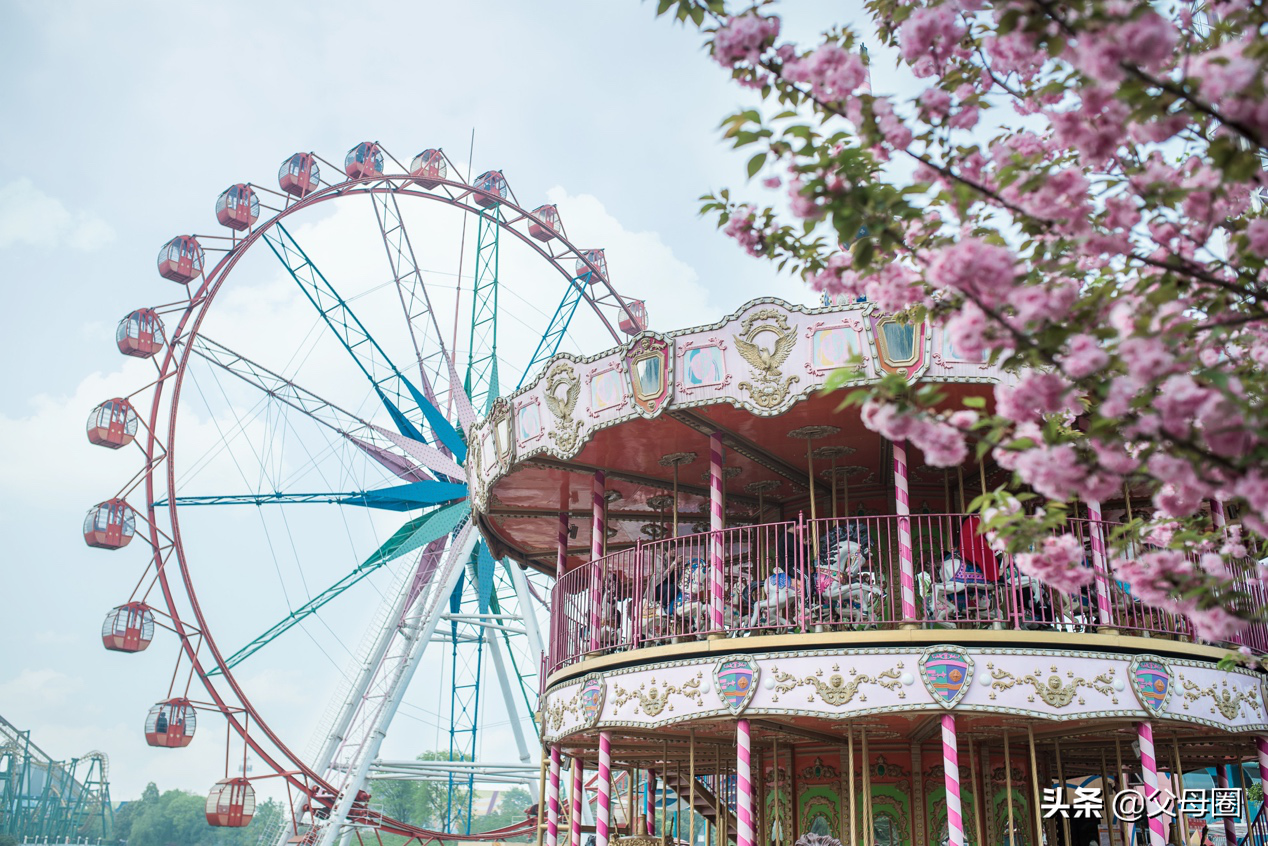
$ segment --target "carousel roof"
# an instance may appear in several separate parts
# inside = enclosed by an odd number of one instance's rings
[[[606,471],[608,551],[659,536],[672,521],[672,494],[677,476],[679,535],[708,520],[709,434],[722,433],[728,524],[751,522],[778,508],[786,518],[809,508],[810,467],[822,496],[834,476],[852,503],[889,496],[891,451],[883,438],[864,427],[855,408],[840,410],[843,392],[822,393],[830,374],[849,367],[855,371],[843,386],[871,383],[890,372],[916,382],[941,384],[951,407],[970,395],[992,399],[994,383],[1009,377],[990,364],[960,356],[939,327],[897,324],[867,303],[808,309],[771,298],[752,301],[718,323],[666,333],[643,332],[624,345],[587,358],[559,354],[524,389],[498,401],[469,432],[472,459],[467,464],[476,515],[497,555],[508,555],[553,574],[561,510],[570,513],[569,567],[589,556],[593,471]],[[909,448],[913,512],[926,505],[939,512],[957,473],[927,467],[919,452]]]

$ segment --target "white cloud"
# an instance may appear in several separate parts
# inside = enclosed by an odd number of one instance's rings
[[[82,681],[51,668],[39,669],[27,669],[22,670],[17,677],[0,684],[0,701],[24,702],[25,707],[50,705],[55,706],[62,704],[83,688]]]
[[[115,232],[103,219],[90,212],[70,212],[60,200],[44,193],[27,178],[20,178],[0,188],[0,249],[16,245],[25,245],[48,249],[64,244],[76,250],[89,251],[100,249],[114,240]]]

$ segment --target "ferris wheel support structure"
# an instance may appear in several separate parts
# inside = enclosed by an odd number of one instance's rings
[[[226,803],[213,825],[242,826],[251,820],[252,780],[276,776],[302,796],[292,809],[313,821],[305,843],[329,846],[343,834],[365,826],[425,842],[439,832],[373,813],[363,790],[390,724],[428,644],[446,640],[437,630],[442,621],[472,625],[490,644],[490,661],[515,728],[521,768],[530,757],[513,690],[517,681],[531,717],[533,660],[519,672],[510,634],[524,637],[531,653],[541,654],[532,592],[523,573],[504,562],[473,569],[474,579],[462,579],[480,542],[466,502],[464,432],[499,393],[496,340],[499,239],[508,232],[556,269],[566,279],[565,299],[536,354],[556,349],[581,299],[615,339],[646,325],[642,301],[624,299],[610,284],[601,250],[580,251],[569,242],[553,204],[523,210],[499,171],[488,171],[472,184],[448,178],[442,152],[426,149],[404,173],[385,174],[383,152],[376,142],[363,142],[347,155],[344,180],[321,182],[317,166],[334,167],[310,152],[287,158],[278,177],[283,194],[244,182],[230,187],[217,203],[217,219],[235,231],[214,248],[225,255],[210,266],[195,235],[176,236],[160,251],[158,273],[189,288],[186,300],[128,314],[116,338],[121,353],[153,359],[158,377],[146,387],[152,402],[136,439],[147,465],[111,499],[93,508],[84,536],[89,545],[118,550],[137,535],[150,545],[149,566],[122,611],[137,605],[152,630],[154,610],[180,642],[179,671],[158,709],[179,703],[181,718],[145,732],[151,746],[185,746],[193,738],[195,710],[219,712],[242,743],[242,773],[217,783],[208,801]],[[194,587],[194,572],[182,538],[178,510],[181,505],[333,503],[419,513],[355,569],[275,626],[231,656],[219,648]],[[260,389],[263,403],[288,414],[297,412],[335,432],[391,472],[385,486],[364,491],[186,495],[175,471],[177,427],[183,385],[191,360],[206,361]],[[417,559],[380,607],[338,708],[320,738],[316,761],[297,755],[253,706],[233,670],[237,664],[382,564],[417,551]],[[218,292],[245,253],[263,238],[370,383],[386,414],[386,429],[351,414],[201,335],[201,327]],[[401,370],[282,224],[285,218],[323,202],[369,195],[404,312],[415,362]],[[447,350],[401,212],[400,197],[425,199],[478,216],[479,300],[465,381],[458,376],[454,351]],[[489,606],[474,619],[443,609],[461,580]],[[257,189],[283,197],[286,205],[262,221]],[[247,777],[247,753],[254,753],[269,774]],[[223,439],[226,446],[256,417],[253,412]],[[125,498],[135,493],[145,497],[144,510],[133,510]],[[190,686],[198,680],[207,696],[190,702]],[[169,334],[158,314],[179,316]],[[145,605],[151,594],[160,596],[166,611]],[[510,828],[473,839],[495,839],[512,833]],[[467,383],[479,394],[475,404],[463,388]],[[142,651],[153,633],[137,645],[120,651]],[[502,765],[481,762],[493,773]],[[484,320],[479,344],[474,330]]]

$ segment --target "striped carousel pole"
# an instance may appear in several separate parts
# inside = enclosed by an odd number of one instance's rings
[[[944,772],[947,812],[949,846],[965,846],[966,842],[962,813],[961,792],[956,729],[954,715],[945,714],[941,717]]]
[[[710,607],[711,631],[721,633],[724,628],[724,614],[725,586],[723,570],[724,557],[722,531],[724,527],[723,484],[723,448],[721,432],[710,434],[710,527],[711,533],[709,562],[710,580]]]
[[[1268,784],[1268,737],[1260,736],[1254,737],[1257,754],[1258,763],[1261,780]]]
[[[752,774],[751,765],[751,739],[750,724],[747,719],[739,719],[737,723],[737,758],[736,781],[737,788],[736,805],[737,835],[736,846],[756,846],[754,834]]]
[[[1146,808],[1152,802],[1156,807],[1159,785],[1157,763],[1152,728],[1148,722],[1139,722],[1137,726],[1137,737],[1140,750],[1143,782],[1147,799]],[[1148,821],[1150,836],[1150,846],[1165,846],[1167,840],[1160,815],[1150,815]]]
[[[899,516],[898,524],[901,582],[902,619],[904,623],[915,623],[917,618],[911,526],[909,517],[910,511],[907,454],[905,441],[894,441],[892,444],[896,510]]]
[[[552,746],[550,750],[549,780],[547,787],[547,821],[546,846],[558,846],[558,825],[560,810],[560,778],[561,754],[558,746]]]
[[[657,780],[656,771],[648,768],[646,777],[645,806],[645,834],[651,836],[655,834],[655,812],[657,788]]]
[[[1096,582],[1099,624],[1103,627],[1112,627],[1113,619],[1111,611],[1112,601],[1109,586],[1108,556],[1106,554],[1101,504],[1095,500],[1086,500],[1088,515],[1093,564],[1094,569],[1097,575]]]
[[[570,837],[569,846],[581,846],[581,831],[584,797],[583,774],[584,766],[581,758],[573,758],[571,762],[572,770],[572,779],[570,825]]]
[[[1217,787],[1226,791],[1230,786],[1229,771],[1229,765],[1216,765]],[[1223,821],[1225,833],[1225,838],[1227,843],[1232,844],[1237,842],[1235,820],[1230,817],[1225,817]]]
[[[599,738],[598,775],[598,805],[596,817],[596,846],[607,846],[610,834],[609,827],[611,804],[611,737],[609,732],[602,731]]]
[[[593,476],[592,495],[591,567],[590,651],[597,651],[600,646],[600,606],[602,602],[602,575],[598,561],[603,557],[604,543],[606,538],[605,499],[605,471],[596,469]]]

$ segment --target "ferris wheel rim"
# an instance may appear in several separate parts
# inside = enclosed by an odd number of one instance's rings
[[[320,203],[363,194],[387,193],[433,200],[483,218],[516,236],[560,272],[570,284],[578,284],[582,297],[617,341],[620,337],[593,297],[561,263],[574,257],[596,271],[591,261],[560,232],[555,234],[566,251],[556,255],[511,224],[537,219],[517,203],[503,199],[498,203],[516,213],[510,219],[461,201],[476,194],[474,187],[454,180],[437,180],[462,194],[452,197],[410,187],[409,174],[387,174],[346,180],[308,193],[247,232],[214,266],[203,273],[196,292],[190,296],[169,339],[154,387],[145,442],[146,467],[144,472],[147,524],[155,575],[182,651],[218,711],[225,716],[233,732],[277,775],[314,801],[322,791],[332,799],[339,792],[287,745],[250,700],[215,642],[198,597],[180,531],[174,462],[177,418],[184,377],[203,321],[216,295],[238,262],[264,234],[290,216]],[[166,506],[171,533],[166,544],[157,519],[163,506],[156,505],[155,483],[159,465],[167,464],[163,474],[169,494]],[[183,619],[166,569],[174,555],[191,618]],[[384,817],[379,829],[407,836],[426,836],[430,830]],[[603,272],[596,275],[623,313],[630,315],[629,306]],[[158,429],[164,388],[167,381],[172,382],[164,439]],[[204,645],[227,689],[218,687],[199,656]],[[269,741],[276,756],[260,744],[261,735]],[[225,694],[230,694],[242,707],[234,707]]]

